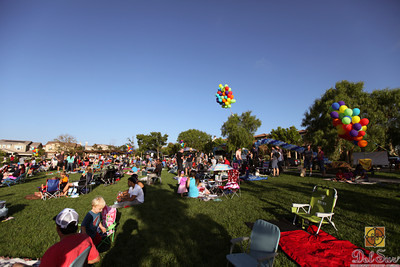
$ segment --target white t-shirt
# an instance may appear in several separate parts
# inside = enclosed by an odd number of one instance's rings
[[[144,194],[142,188],[137,184],[136,183],[134,188],[130,187],[128,192],[130,197],[133,197],[131,196],[135,195],[137,200],[142,203],[144,202]]]

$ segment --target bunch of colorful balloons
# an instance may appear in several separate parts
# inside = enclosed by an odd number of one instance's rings
[[[33,151],[32,155],[36,157],[38,157],[39,156],[38,151],[39,153],[39,149],[35,147],[33,147],[32,153]]]
[[[231,104],[235,103],[236,101],[236,99],[234,99],[233,93],[230,87],[229,87],[226,83],[224,87],[222,84],[219,84],[219,88],[217,93],[216,94],[216,102],[221,105],[222,108],[231,108]]]
[[[331,110],[330,115],[333,120],[332,123],[337,128],[338,136],[346,140],[352,141],[360,147],[365,147],[369,143],[364,139],[366,136],[366,132],[369,121],[367,118],[360,118],[360,109],[356,108],[352,109],[347,107],[344,101],[340,101],[332,104],[330,110]]]
[[[133,151],[133,147],[128,144],[126,144],[127,148],[127,153],[132,153]]]
[[[179,142],[182,148],[185,148],[186,146],[186,145],[183,140],[180,140]]]

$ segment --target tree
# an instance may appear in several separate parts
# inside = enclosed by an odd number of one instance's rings
[[[325,153],[330,155],[331,159],[338,160],[339,158],[350,160],[349,153],[342,153],[346,152],[361,151],[359,147],[350,142],[338,137],[336,128],[332,126],[332,120],[330,115],[329,109],[333,102],[343,101],[351,108],[359,108],[361,111],[360,117],[370,119],[367,132],[367,139],[369,143],[365,150],[372,151],[376,149],[380,143],[389,148],[391,141],[389,136],[394,136],[393,141],[397,138],[389,129],[391,125],[397,125],[393,122],[398,122],[399,112],[399,89],[391,91],[379,90],[369,93],[363,91],[363,82],[354,83],[346,81],[342,81],[335,84],[335,88],[328,89],[322,97],[315,100],[313,104],[305,114],[302,123],[302,127],[307,127],[306,140],[314,145],[319,145],[323,146]],[[395,132],[398,127],[393,126],[392,130]],[[392,113],[391,110],[398,110]]]
[[[176,154],[179,150],[180,148],[180,144],[176,143],[174,143],[170,142],[169,144],[168,142],[168,145],[162,148],[162,153],[166,155],[172,155]]]
[[[368,131],[371,141],[386,149],[392,153],[398,153],[400,142],[400,89],[389,90],[388,88],[383,90],[376,90],[371,93],[370,99],[374,104],[369,107],[368,117],[371,122]]]
[[[202,131],[195,129],[189,129],[189,130],[182,132],[178,135],[177,141],[183,140],[187,147],[190,147],[198,150],[199,151],[204,151],[206,144],[212,140],[210,135]]]
[[[246,111],[239,116],[235,113],[230,116],[226,122],[222,125],[221,130],[222,136],[227,137],[227,144],[229,151],[233,151],[237,149],[242,147],[249,148],[252,146],[254,138],[254,134],[261,125],[261,121],[251,114],[251,111]]]
[[[167,134],[163,135],[159,132],[151,132],[149,135],[139,134],[136,135],[137,140],[139,148],[139,150],[143,152],[147,150],[152,150],[157,151],[157,155],[159,158],[159,153],[161,149],[165,144],[166,146],[166,141],[168,140],[168,136]]]
[[[295,126],[291,126],[290,128],[283,128],[279,127],[276,129],[271,130],[271,138],[282,141],[286,142],[286,143],[300,146],[303,145],[303,140],[299,132]]]
[[[64,134],[60,135],[52,141],[54,141],[58,143],[56,150],[59,151],[57,152],[64,151],[68,153],[74,153],[75,148],[77,145],[77,141],[75,137],[71,135],[67,134]]]

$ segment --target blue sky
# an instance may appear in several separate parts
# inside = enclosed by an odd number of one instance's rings
[[[175,142],[179,133],[191,129],[198,129],[217,136],[221,135],[220,127],[232,112],[240,114],[248,110],[263,122],[257,133],[267,133],[279,126],[286,128],[295,125],[299,130],[305,112],[324,92],[340,80],[363,81],[367,92],[377,89],[400,88],[400,1],[395,1],[188,1],[111,1],[93,0],[77,1],[5,0],[0,2],[0,86],[2,114],[0,139],[32,140],[46,143],[61,134],[67,133],[77,138],[79,143],[123,145],[128,137],[158,131],[169,136],[169,142]],[[220,107],[214,100],[219,83],[229,84],[237,101],[229,111]]]

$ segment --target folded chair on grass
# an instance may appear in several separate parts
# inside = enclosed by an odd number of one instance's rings
[[[279,228],[275,225],[263,220],[259,219],[254,224],[250,237],[242,237],[236,238],[231,240],[231,245],[230,254],[226,256],[229,265],[229,262],[235,266],[273,266],[274,259],[277,254],[277,250],[280,238],[280,232]],[[246,253],[246,251],[241,243],[242,253],[232,253],[234,246],[236,243],[245,241],[249,239],[250,246]]]
[[[52,198],[59,198],[60,196],[60,179],[58,178],[50,178],[52,179],[47,179],[46,183],[46,187],[44,188],[42,192],[43,196],[43,200],[46,200]]]
[[[308,221],[319,225],[316,234],[318,234],[322,224],[326,224],[330,223],[336,231],[338,231],[332,219],[334,213],[334,209],[338,197],[337,192],[335,188],[324,187],[320,186],[314,186],[311,197],[310,204],[300,204],[292,203],[292,211],[295,215],[293,222],[295,224],[297,216],[301,218],[303,228],[305,221]]]
[[[107,230],[106,235],[102,240],[100,244],[96,247],[99,248],[102,244],[106,244],[110,245],[114,240],[117,222],[116,221],[117,213],[117,209],[109,206],[105,206],[103,209],[101,214],[102,218],[102,223]]]

